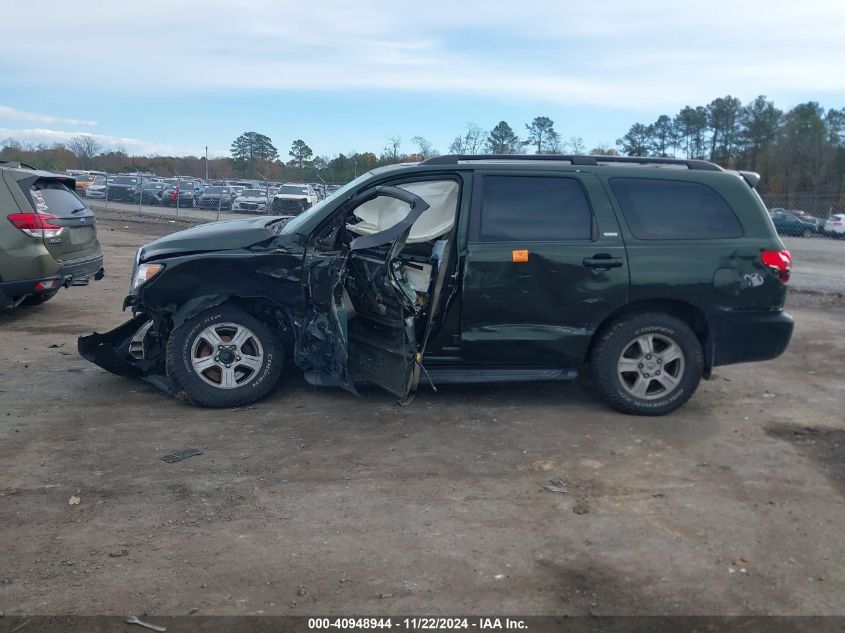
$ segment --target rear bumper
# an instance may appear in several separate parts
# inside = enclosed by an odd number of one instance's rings
[[[717,366],[738,363],[769,360],[780,356],[788,346],[793,332],[794,320],[790,315],[782,311],[751,311],[747,312],[733,312],[711,315],[709,319],[712,365]]]
[[[60,288],[75,285],[87,285],[91,278],[98,280],[104,276],[103,259],[102,254],[97,256],[68,262],[58,269],[53,276],[43,278],[5,282],[0,282],[0,307],[4,307],[14,304],[16,299],[21,297],[54,293]]]

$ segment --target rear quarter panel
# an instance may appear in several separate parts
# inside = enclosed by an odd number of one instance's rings
[[[717,191],[733,209],[743,227],[744,237],[727,239],[642,240],[633,237],[608,181],[615,176],[622,177],[634,175],[628,172],[601,173],[600,177],[612,202],[626,243],[631,279],[631,301],[662,299],[680,300],[699,308],[704,315],[740,310],[777,310],[783,307],[787,287],[760,260],[762,250],[775,250],[784,248],[771,224],[762,201],[740,177],[724,172],[683,172],[683,179],[677,173],[665,174],[656,169],[647,178],[682,179],[707,185]]]

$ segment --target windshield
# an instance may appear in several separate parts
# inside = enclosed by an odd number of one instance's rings
[[[307,188],[296,186],[285,185],[279,189],[278,193],[283,194],[300,194],[307,195],[308,191]]]
[[[217,194],[219,195],[223,190],[224,189],[218,186],[218,187],[211,186],[213,187],[210,187],[206,188],[205,193],[213,195]]]
[[[128,185],[133,185],[138,183],[138,179],[134,177],[128,177],[118,176],[111,181],[115,184]]]
[[[318,217],[322,214],[322,210],[331,203],[346,196],[350,192],[366,181],[370,180],[372,176],[372,172],[367,172],[343,186],[332,194],[292,219],[283,226],[282,233],[290,233],[297,232],[313,218]]]
[[[261,197],[266,195],[264,191],[256,189],[248,189],[241,192],[241,196],[246,197]]]

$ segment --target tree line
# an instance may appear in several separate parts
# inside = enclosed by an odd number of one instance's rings
[[[842,196],[845,185],[845,109],[825,109],[815,102],[802,103],[785,112],[762,94],[744,105],[738,98],[728,95],[713,100],[708,105],[686,106],[673,116],[662,114],[652,123],[634,123],[617,144],[621,153],[630,156],[654,156],[709,160],[728,168],[755,171],[762,175],[760,190],[770,193],[791,194],[805,192]]]
[[[636,123],[612,146],[598,146],[588,150],[580,136],[563,137],[549,116],[539,116],[524,125],[521,136],[504,119],[488,130],[469,122],[446,149],[453,154],[574,154],[648,156],[711,160],[727,168],[757,171],[763,176],[759,188],[766,193],[792,194],[802,192],[842,196],[845,190],[845,108],[824,110],[817,102],[802,103],[785,112],[762,95],[745,104],[729,95],[698,106],[685,106],[676,115],[661,114],[653,123]],[[94,169],[111,172],[154,172],[162,175],[205,176],[207,170],[210,179],[235,178],[263,178],[273,181],[321,181],[342,184],[373,168],[393,163],[423,160],[440,154],[433,144],[420,135],[409,139],[414,151],[405,152],[401,136],[390,136],[381,151],[340,153],[332,157],[316,154],[304,140],[296,138],[283,158],[269,136],[251,130],[240,135],[231,145],[231,158],[178,157],[130,156],[122,149],[104,151],[92,136],[80,135],[65,144],[41,145],[23,144],[11,138],[0,142],[0,160],[20,160],[45,169],[60,170],[71,168]]]

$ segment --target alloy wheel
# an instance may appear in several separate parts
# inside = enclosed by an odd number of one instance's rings
[[[635,338],[626,345],[617,362],[617,372],[623,388],[632,396],[646,400],[653,400],[665,397],[675,391],[683,378],[685,358],[681,347],[669,336],[655,333],[642,335]]]
[[[191,346],[191,365],[196,374],[205,382],[217,388],[232,389],[243,387],[257,377],[264,361],[264,350],[257,336],[247,327],[234,323],[218,323],[205,328],[195,338]]]

